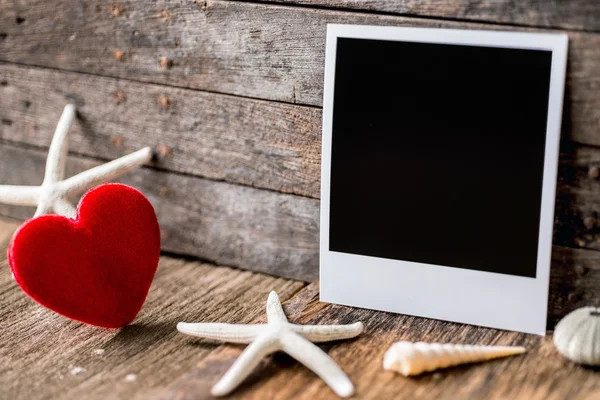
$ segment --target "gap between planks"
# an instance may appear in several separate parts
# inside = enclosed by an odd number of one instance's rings
[[[567,30],[575,32],[600,32],[600,26],[596,28],[584,28],[580,26],[565,24],[550,24],[522,23],[512,22],[508,20],[494,20],[492,15],[482,18],[467,18],[453,17],[448,14],[430,14],[414,12],[398,11],[387,11],[382,7],[378,8],[377,3],[382,4],[386,4],[385,0],[381,1],[373,1],[355,0],[356,1],[333,0],[235,0],[241,3],[252,3],[270,5],[313,9],[318,10],[352,12],[374,15],[407,17],[427,19],[452,22],[473,23],[482,23],[492,25],[498,25],[509,26],[517,28],[536,28],[561,31]],[[411,3],[411,1],[396,2],[393,0],[387,0],[390,5],[389,9],[393,9],[395,2],[400,7],[407,3]],[[453,5],[456,4],[465,3],[465,7],[468,11],[472,2],[468,1],[455,1]],[[428,4],[432,8],[438,7],[441,10],[444,6],[441,4]],[[196,0],[197,3],[202,2],[201,8],[206,6],[207,0]],[[534,3],[531,1],[522,1],[527,9],[527,3]],[[596,10],[596,15],[600,14],[600,6]],[[418,2],[418,6],[424,3]],[[530,12],[536,13],[532,9]]]
[[[354,11],[328,10],[261,3],[209,1],[205,7],[187,3],[171,8],[173,19],[166,22],[155,16],[158,7],[169,7],[162,3],[127,3],[125,12],[119,17],[112,16],[105,5],[92,1],[87,8],[80,10],[85,20],[95,20],[94,24],[78,26],[77,35],[72,39],[70,5],[60,0],[55,0],[51,18],[41,5],[25,10],[15,5],[7,14],[4,60],[17,62],[27,65],[43,65],[68,70],[129,78],[133,76],[139,81],[167,83],[179,87],[190,87],[223,93],[290,102],[294,97],[301,104],[319,105],[322,100],[322,75],[324,55],[324,28],[326,23],[361,23],[381,25],[402,25],[496,30],[500,29],[515,30],[509,25],[497,25],[478,22],[458,22],[435,19],[379,15]],[[594,100],[589,82],[596,73],[594,61],[598,54],[593,50],[600,37],[594,33],[571,31],[571,39],[568,82],[572,80],[575,101],[586,107]],[[596,119],[580,111],[574,119],[579,130],[592,141],[594,128],[585,124],[595,125]],[[166,72],[157,66],[158,52],[176,56],[175,65]],[[52,38],[36,36],[36,26],[45,27],[51,22],[60,27]],[[108,31],[121,33],[112,42],[98,46],[94,39]],[[134,57],[119,61],[110,54],[110,49],[130,49]],[[14,25],[14,13],[29,14],[26,23]],[[224,40],[221,31],[230,31],[234,23],[238,38],[231,36]],[[268,39],[274,36],[280,37],[279,43]],[[549,31],[522,27],[527,31]],[[86,53],[78,57],[79,50]],[[593,111],[593,103],[588,108]]]
[[[118,181],[134,186],[145,193],[155,207],[163,236],[163,250],[195,256],[216,263],[310,282],[318,279],[319,241],[319,204],[318,200],[271,192],[198,178],[185,177],[141,168],[134,174],[127,175]],[[597,300],[600,291],[600,270],[598,266],[600,252],[553,246],[548,321],[551,326],[562,316],[573,309]],[[5,179],[4,183],[25,184],[38,184],[43,173],[45,154],[0,145],[0,175]],[[0,205],[0,213],[24,219],[31,218],[31,208]],[[76,157],[69,157],[67,171],[69,175],[93,166],[94,162]],[[585,197],[592,208],[595,204],[592,197]],[[559,220],[558,223],[570,223],[571,219]],[[14,169],[12,165],[20,165],[22,169]]]
[[[303,104],[281,100],[247,96],[242,94],[238,94],[213,90],[171,84],[167,82],[156,82],[139,80],[131,77],[116,77],[112,75],[107,75],[100,73],[93,73],[85,71],[64,69],[54,66],[31,64],[15,61],[4,60],[0,59],[0,65],[12,65],[18,67],[43,69],[63,73],[69,73],[79,75],[83,77],[94,77],[110,79],[137,84],[150,84],[169,89],[181,89],[193,92],[226,96],[247,100],[270,102],[277,104],[278,103],[289,105],[294,105],[322,110],[322,106],[311,104]]]

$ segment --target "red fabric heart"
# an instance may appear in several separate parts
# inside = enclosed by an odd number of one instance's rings
[[[88,191],[79,203],[76,220],[56,215],[45,215],[27,221],[15,232],[8,250],[8,259],[15,279],[25,293],[42,305],[66,317],[89,324],[109,328],[120,328],[132,322],[143,305],[157,268],[160,252],[160,232],[154,209],[146,197],[137,190],[123,184],[104,184]]]

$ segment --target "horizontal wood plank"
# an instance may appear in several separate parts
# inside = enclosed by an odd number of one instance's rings
[[[158,168],[209,178],[318,198],[320,175],[320,163],[321,111],[314,108],[216,94],[74,73],[0,63],[0,135],[0,139],[48,148],[56,125],[65,104],[75,103],[78,117],[73,124],[70,145],[73,152],[98,158],[112,159],[146,146],[152,146],[160,151],[153,165]]]
[[[0,63],[0,80],[6,83],[0,89],[0,139],[48,149],[56,123],[65,103],[72,102],[78,106],[78,117],[72,127],[70,150],[75,153],[101,159],[113,159],[148,145],[159,151],[152,166],[160,169],[317,198],[320,194],[321,110],[310,107],[271,102],[87,75]],[[588,240],[590,234],[600,233],[595,224],[588,230],[583,222],[600,211],[600,180],[592,175],[600,169],[600,150],[595,147],[579,146],[565,139],[561,145],[557,205],[558,243],[577,247],[582,241],[593,242],[595,238]],[[119,89],[126,95],[126,100],[117,104],[114,94]],[[159,101],[164,97],[170,101],[166,109]]]
[[[548,329],[553,329],[561,318],[579,307],[594,305],[600,307],[600,252],[596,251],[573,249],[553,245],[552,254],[548,311]]]
[[[14,232],[22,222],[22,221],[15,219],[11,219],[4,217],[0,217],[0,251],[2,251],[1,255],[5,252],[8,247],[9,242]]]
[[[157,211],[163,234],[163,250],[191,255],[223,264],[311,282],[318,278],[319,243],[319,200],[267,191],[143,168],[124,177],[121,181],[138,188],[147,195]],[[551,279],[550,323],[575,307],[587,304],[600,298],[600,252],[565,248],[554,246]],[[0,175],[6,184],[40,184],[45,156],[41,151],[19,148],[6,144],[0,147]],[[33,215],[33,210],[28,208],[0,205],[0,214],[24,219]],[[73,173],[99,163],[76,157],[69,157],[68,173]]]
[[[556,223],[554,233],[554,242],[568,246],[600,250],[600,180],[598,171],[600,171],[600,149],[595,147],[575,146],[564,143],[561,149],[558,180],[558,192],[556,198]]]
[[[355,398],[366,399],[497,399],[516,398],[539,399],[594,398],[600,395],[600,383],[594,370],[573,364],[560,356],[554,347],[550,336],[541,337],[415,317],[326,304],[318,302],[318,283],[306,287],[283,306],[290,321],[306,324],[343,324],[361,320],[365,325],[365,332],[356,339],[320,345],[345,371],[356,386]],[[441,370],[413,378],[406,378],[382,368],[383,355],[392,343],[400,340],[421,341],[464,344],[511,345],[527,347],[526,354],[474,365],[468,365]],[[316,375],[289,357],[277,354],[262,362],[255,372],[229,397],[236,399],[293,398],[310,400],[331,398],[334,394]],[[154,398],[162,400],[210,399],[210,388],[230,366],[243,350],[242,346],[222,345],[200,361],[197,366]],[[255,322],[263,322],[262,317]]]
[[[461,0],[457,1],[439,0],[422,1],[418,0],[264,0],[262,1],[283,4],[296,4],[317,7],[322,7],[388,13],[410,16],[416,16],[453,19],[532,26],[578,30],[600,31],[600,3],[585,0],[551,1],[527,0]]]
[[[71,321],[42,307],[26,296],[12,279],[5,255],[6,243],[0,249],[0,320],[3,328],[0,337],[0,383],[2,398],[11,399],[147,399],[192,367],[217,346],[205,343],[190,344],[189,338],[177,333],[176,324],[180,321],[209,321],[220,319],[241,323],[249,323],[262,313],[265,298],[271,290],[275,290],[284,298],[288,298],[305,285],[299,282],[202,263],[162,257],[146,302],[133,324],[119,330],[98,328]],[[0,221],[0,238],[17,228],[14,223]],[[136,379],[126,379],[132,373]]]
[[[64,0],[48,3],[40,0],[24,3],[11,0],[1,0],[0,26],[3,30],[0,39],[0,60],[185,87],[300,104],[322,105],[322,97],[326,24],[338,23],[450,28],[539,31],[535,29],[496,25],[326,10],[224,1],[191,2],[180,0],[171,2],[146,0],[122,3],[122,10],[114,13],[110,4],[97,0],[76,5]],[[600,83],[600,33],[569,32],[570,44],[565,110],[564,135],[582,143],[599,144],[600,100],[597,94]]]
[[[78,104],[78,117],[73,126],[70,148],[75,153],[102,159],[112,159],[147,145],[159,150],[156,159],[152,165],[156,168],[316,198],[320,197],[320,129],[321,111],[314,108],[202,92],[38,68],[0,64],[0,77],[6,84],[0,87],[0,138],[11,142],[48,148],[59,115],[66,101]],[[563,139],[560,156],[554,242],[564,246],[600,249],[600,178],[600,148],[576,145]],[[115,104],[114,90],[121,90],[129,97],[123,102]],[[170,99],[169,108],[165,110],[158,100],[163,97]]]
[[[66,399],[90,398],[141,399],[210,399],[209,389],[242,351],[243,346],[230,346],[177,334],[174,326],[179,320],[208,322],[219,321],[235,323],[264,322],[264,303],[269,290],[276,290],[284,300],[302,288],[301,283],[201,263],[162,257],[147,301],[134,324],[120,330],[94,328],[65,319],[37,305],[22,293],[11,278],[5,258],[0,259],[0,290],[3,306],[0,310],[0,319],[5,327],[0,342],[0,353],[8,362],[1,368],[0,381],[4,395],[14,398],[38,399],[59,396]],[[355,340],[328,343],[321,345],[346,371],[357,387],[357,398],[453,398],[460,396],[489,399],[525,396],[535,399],[592,398],[598,394],[599,386],[593,370],[577,366],[561,358],[551,344],[551,339],[408,316],[318,303],[318,282],[300,291],[283,306],[291,321],[301,323],[348,323],[358,319],[366,324],[365,333]],[[396,340],[422,340],[461,343],[525,345],[529,352],[518,357],[444,370],[407,380],[381,368],[382,353]],[[233,394],[232,398],[328,398],[333,395],[318,377],[288,357],[277,354],[260,365],[255,373]],[[0,219],[0,237],[8,237],[18,224]],[[5,254],[6,239],[1,241],[0,254]],[[126,379],[132,373],[136,379]]]
[[[163,250],[180,254],[196,256],[219,264],[253,270],[275,275],[309,281],[314,280],[317,274],[318,258],[319,206],[317,200],[181,175],[142,168],[126,175],[120,181],[135,187],[142,191],[154,205],[161,228]],[[1,145],[0,150],[0,176],[3,184],[39,185],[42,179],[45,162],[44,152]],[[9,206],[0,204],[0,214],[23,219],[31,218],[34,210],[28,207]],[[99,162],[77,157],[70,157],[67,166],[67,176],[99,164]]]

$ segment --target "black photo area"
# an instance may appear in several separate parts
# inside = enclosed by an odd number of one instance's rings
[[[535,278],[542,191],[542,183],[552,55],[550,51],[339,38],[337,42],[332,139],[330,205],[330,247],[332,251],[529,277]]]

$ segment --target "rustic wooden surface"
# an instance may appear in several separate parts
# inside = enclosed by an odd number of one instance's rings
[[[267,2],[289,4],[299,4],[308,6],[344,9],[352,9],[406,15],[476,21],[545,27],[557,27],[566,29],[600,31],[600,3],[595,1],[581,0],[556,1],[524,0],[495,0],[491,1],[471,0],[431,0],[426,2],[419,0],[263,0]]]
[[[321,345],[345,370],[357,387],[357,398],[391,398],[422,399],[466,398],[591,399],[600,395],[600,382],[597,371],[572,364],[556,354],[549,335],[545,338],[414,317],[318,303],[318,283],[303,288],[303,283],[163,256],[146,304],[133,324],[118,331],[91,327],[65,319],[39,306],[22,293],[12,279],[4,254],[7,242],[18,223],[0,219],[0,338],[0,384],[3,398],[36,400],[50,398],[73,399],[208,399],[210,388],[228,368],[244,348],[181,335],[174,328],[178,321],[264,322],[264,306],[269,290],[277,290],[282,299],[294,298],[283,306],[291,321],[299,323],[348,323],[359,320],[365,323],[366,333],[354,340]],[[475,344],[522,345],[529,349],[525,355],[472,366],[459,367],[409,379],[398,376],[381,368],[383,352],[396,340],[419,340]],[[277,354],[267,359],[230,398],[283,399],[293,398],[322,399],[335,397],[319,378],[285,355]],[[130,374],[137,376],[133,382],[125,378]],[[74,368],[82,368],[81,372],[73,375]]]
[[[178,254],[189,254],[218,263],[311,282],[318,278],[319,242],[319,200],[267,191],[144,168],[119,180],[138,188],[146,194],[156,209],[163,236],[163,249]],[[600,253],[594,251],[578,250],[554,246],[551,271],[551,290],[550,315],[563,315],[565,305],[576,307],[600,298]],[[0,175],[6,184],[39,184],[44,171],[45,152],[17,147],[6,144],[0,147]],[[10,206],[0,204],[0,214],[25,219],[33,215],[33,208]],[[72,174],[100,163],[72,155],[67,166],[67,173]],[[13,168],[18,164],[22,169]]]
[[[315,108],[236,97],[88,75],[7,64],[0,65],[0,120],[0,139],[48,148],[63,105],[70,101],[77,106],[78,118],[73,125],[70,146],[71,152],[96,158],[112,159],[146,146],[161,147],[164,151],[156,161],[155,167],[181,173],[313,197],[318,196],[320,186],[321,126],[321,111]]]
[[[136,187],[146,195],[155,207],[161,228],[163,250],[178,254],[192,255],[223,265],[233,266],[308,281],[314,280],[318,272],[318,251],[319,211],[318,200],[170,173],[143,168],[123,177],[119,181]],[[0,176],[4,184],[40,185],[47,155],[41,151],[21,148],[6,144],[0,147]],[[67,176],[95,166],[101,162],[79,157],[70,157],[67,166]],[[0,203],[0,215],[26,219],[33,215],[34,210],[28,207],[8,206]]]
[[[413,317],[326,304],[318,302],[318,284],[314,283],[303,289],[283,307],[292,322],[314,324],[350,323],[361,320],[365,325],[365,333],[355,340],[326,344],[322,346],[342,367],[356,386],[355,398],[376,399],[492,399],[522,398],[527,399],[592,399],[600,397],[600,381],[597,371],[576,365],[562,358],[555,350],[550,334],[543,338],[536,336]],[[443,370],[413,378],[405,378],[382,369],[383,354],[392,343],[399,340],[449,342],[453,343],[525,346],[529,350],[523,355],[480,364]],[[257,371],[229,398],[260,399],[326,399],[334,397],[333,392],[311,372],[286,356],[276,355],[259,366]],[[201,360],[193,370],[173,383],[155,398],[161,400],[176,399],[180,400],[209,399],[209,389],[229,367],[244,348],[240,346],[222,345]]]
[[[580,146],[569,144],[562,144],[561,150],[556,201],[556,221],[554,233],[554,241],[562,245],[600,250],[600,180],[596,174],[600,169],[600,149],[596,147]]]
[[[146,399],[159,392],[174,379],[190,370],[201,359],[215,348],[215,344],[194,341],[176,331],[178,321],[205,321],[222,320],[247,324],[260,315],[269,292],[275,290],[286,299],[303,287],[302,283],[234,269],[167,257],[162,257],[146,303],[133,324],[119,330],[96,328],[68,320],[38,305],[25,295],[12,279],[5,255],[7,241],[18,223],[0,220],[0,357],[0,398],[13,400],[56,399]],[[126,380],[127,374],[136,374],[136,380],[132,382]],[[83,370],[74,376],[71,371],[78,366]],[[95,354],[98,349],[104,350],[104,354]]]
[[[190,2],[123,3],[117,16],[108,4],[91,1],[73,8],[69,2],[58,1],[25,8],[22,3],[2,0],[5,11],[0,17],[6,36],[0,36],[0,59],[85,72],[77,73],[0,63],[0,137],[15,144],[44,148],[48,146],[56,119],[65,102],[74,102],[80,109],[80,118],[75,125],[72,148],[75,153],[94,158],[111,159],[150,143],[161,151],[153,168],[315,198],[319,197],[320,109],[167,86],[178,85],[281,100],[321,104],[324,25],[328,22],[346,22],[445,26],[450,22],[336,11],[233,2],[194,3]],[[597,87],[600,62],[596,62],[600,34],[572,32],[569,77],[574,82],[567,91],[554,244],[598,250],[597,198],[600,193],[600,180],[589,175],[600,166],[599,148],[574,145],[571,140],[593,144],[600,144]],[[176,50],[177,63],[165,70],[149,58],[163,53]],[[126,45],[124,60],[116,59],[110,50],[119,44]],[[216,87],[197,84],[197,74],[204,76],[209,84],[227,85]],[[283,96],[289,83],[294,81],[293,96]],[[235,21],[235,35],[224,35],[231,22]],[[124,77],[120,79],[95,76],[90,73]],[[259,93],[247,88],[254,79]],[[314,100],[300,100],[302,90]],[[203,256],[204,251],[189,250],[189,254]]]
[[[123,10],[115,16],[110,4],[100,0],[74,3],[68,0],[22,2],[11,0],[0,0],[0,25],[4,31],[0,44],[0,61],[40,66],[177,86],[279,101],[321,106],[324,68],[325,34],[327,23],[371,24],[378,25],[479,29],[541,31],[537,29],[499,25],[417,18],[226,1],[195,2],[184,0],[149,0],[122,2]],[[600,79],[600,33],[569,31],[569,70],[567,81],[564,135],[583,143],[600,144],[600,137],[597,133],[600,119],[600,101],[597,95]],[[159,62],[164,56],[167,60],[164,69]]]
[[[320,129],[321,111],[315,108],[242,98],[72,73],[4,64],[0,64],[0,79],[7,83],[0,87],[0,138],[16,145],[33,145],[45,150],[49,145],[56,122],[65,101],[74,101],[79,104],[78,117],[74,124],[70,148],[76,154],[102,159],[113,159],[147,145],[166,152],[159,154],[152,166],[158,169],[317,198],[320,190]],[[561,146],[554,244],[600,250],[598,217],[597,212],[600,208],[600,178],[590,176],[590,171],[600,168],[600,150],[594,147],[576,145],[566,139]],[[122,90],[127,96],[126,102],[115,104],[114,90]],[[158,102],[165,95],[171,103],[167,109]],[[44,93],[44,99],[38,100],[38,93]]]
[[[193,255],[213,262],[310,282],[318,279],[319,241],[319,204],[318,200],[246,187],[144,168],[119,179],[124,183],[134,186],[146,194],[156,209],[163,236],[163,249],[172,253]],[[555,246],[552,259],[550,316],[562,316],[565,306],[577,307],[600,298],[600,252]],[[3,183],[37,185],[42,180],[45,157],[44,151],[22,148],[4,143],[0,148],[0,173]],[[0,215],[26,219],[33,215],[34,208],[0,205]],[[73,174],[100,163],[76,156],[70,156],[66,173]],[[555,232],[567,242],[575,220],[569,220],[565,228],[558,224]],[[561,212],[570,213],[574,205],[565,204]],[[598,201],[588,196],[583,198],[594,205]],[[592,182],[599,191],[600,186],[600,182]],[[586,183],[590,178],[586,176],[581,179]],[[589,242],[595,245],[594,239]]]
[[[0,0],[0,184],[39,184],[52,131],[65,102],[75,103],[79,110],[71,141],[70,174],[151,144],[158,152],[153,164],[121,180],[143,190],[158,211],[165,251],[311,282],[318,276],[320,129],[326,23],[336,23],[553,32],[567,32],[570,41],[548,313],[550,329],[567,312],[586,303],[600,305],[600,147],[600,3],[592,1],[468,0],[422,2],[414,0],[265,0],[254,2],[199,0],[80,1]],[[242,349],[176,335],[174,324],[180,319],[248,322],[262,314],[267,292],[274,287],[287,299],[304,284],[197,262],[164,257],[147,303],[135,324],[118,332],[95,329],[62,319],[34,304],[11,281],[2,249],[16,225],[0,221],[0,398],[71,398],[207,398],[209,389]],[[548,339],[417,318],[318,304],[315,285],[310,285],[285,306],[292,319],[304,322],[350,322],[357,317],[367,323],[368,333],[353,342],[324,345],[357,384],[359,398],[599,398],[598,372],[578,367],[558,357]],[[406,379],[381,370],[381,356],[389,344],[398,339],[421,339],[471,343],[523,344],[532,350],[523,356]],[[275,356],[236,395],[250,398],[333,397],[332,392],[314,375],[286,357]],[[31,209],[0,205],[0,214],[25,219],[33,214]],[[79,375],[69,374],[72,367],[86,368]],[[124,381],[130,372],[138,376],[135,382]],[[98,348],[106,349],[103,355],[92,354]]]

